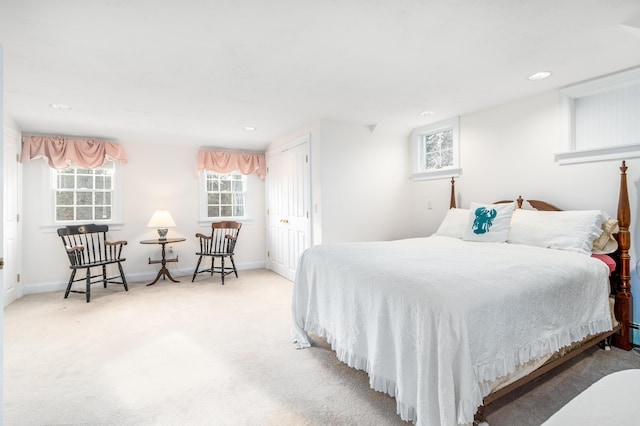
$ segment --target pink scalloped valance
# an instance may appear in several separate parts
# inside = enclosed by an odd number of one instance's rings
[[[62,169],[75,165],[86,168],[94,168],[102,166],[107,161],[112,160],[127,163],[127,157],[122,147],[118,144],[102,140],[64,137],[58,136],[41,136],[32,135],[23,137],[22,157],[21,161],[24,163],[36,158],[44,158],[51,168]]]
[[[264,154],[236,152],[222,151],[216,151],[200,150],[198,153],[198,160],[197,171],[206,170],[210,170],[219,173],[226,173],[234,171],[238,171],[242,174],[247,175],[255,173],[263,180],[266,175],[266,162]]]

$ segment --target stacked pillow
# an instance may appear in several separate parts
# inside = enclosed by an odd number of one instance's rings
[[[515,244],[523,244],[540,247],[571,251],[591,255],[594,241],[602,234],[602,225],[604,221],[602,212],[598,210],[572,211],[546,211],[526,210],[519,209],[513,216],[507,242]]]
[[[602,254],[610,253],[618,249],[613,234],[617,229],[617,221],[600,210],[568,211],[544,211],[515,209],[515,203],[497,204],[489,204],[471,203],[470,209],[451,208],[435,234],[471,241],[492,242],[504,242],[571,251],[589,255],[593,253]]]

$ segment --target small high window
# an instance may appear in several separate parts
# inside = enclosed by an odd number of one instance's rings
[[[422,137],[422,142],[424,146],[420,148],[423,153],[423,166],[426,171],[433,171],[453,166],[453,129],[445,129],[427,134]]]
[[[411,137],[413,169],[412,180],[418,180],[437,179],[455,176],[458,176],[460,172],[459,163],[459,144],[458,129],[459,121],[457,117],[452,119],[421,127],[413,131]]]
[[[561,164],[580,163],[585,162],[640,157],[640,92],[640,68],[631,70],[596,79],[560,89],[561,113],[561,133],[559,150],[555,155],[557,161]]]

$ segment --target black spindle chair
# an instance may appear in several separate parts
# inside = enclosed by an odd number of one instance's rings
[[[210,236],[199,233],[195,234],[199,241],[200,250],[196,254],[199,258],[193,276],[192,283],[198,273],[210,273],[211,277],[214,273],[221,273],[222,286],[226,275],[233,273],[238,277],[236,266],[234,260],[234,252],[238,237],[242,224],[234,221],[223,221],[221,222],[215,222],[211,224],[212,231]],[[203,257],[211,257],[211,267],[198,271]],[[225,258],[229,258],[231,262],[231,266],[225,266]],[[220,258],[221,266],[215,266],[215,259]]]
[[[122,255],[123,246],[127,245],[127,241],[121,241],[111,242],[107,240],[108,225],[86,224],[88,225],[68,226],[57,230],[58,235],[60,236],[70,263],[71,275],[63,298],[67,298],[70,292],[86,293],[86,303],[90,302],[90,289],[92,284],[102,283],[105,289],[108,283],[124,285],[125,292],[129,290],[121,263],[126,260]],[[117,264],[120,274],[107,276],[107,266],[111,264]],[[74,282],[84,281],[86,286],[84,291],[71,289]],[[76,278],[77,270],[85,270],[85,277]],[[100,268],[100,272],[92,275],[92,268]]]

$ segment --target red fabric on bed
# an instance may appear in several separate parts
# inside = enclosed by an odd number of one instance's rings
[[[616,267],[616,264],[613,258],[605,254],[592,254],[592,257],[598,259],[602,261],[608,266],[610,270],[610,274],[615,271]]]

